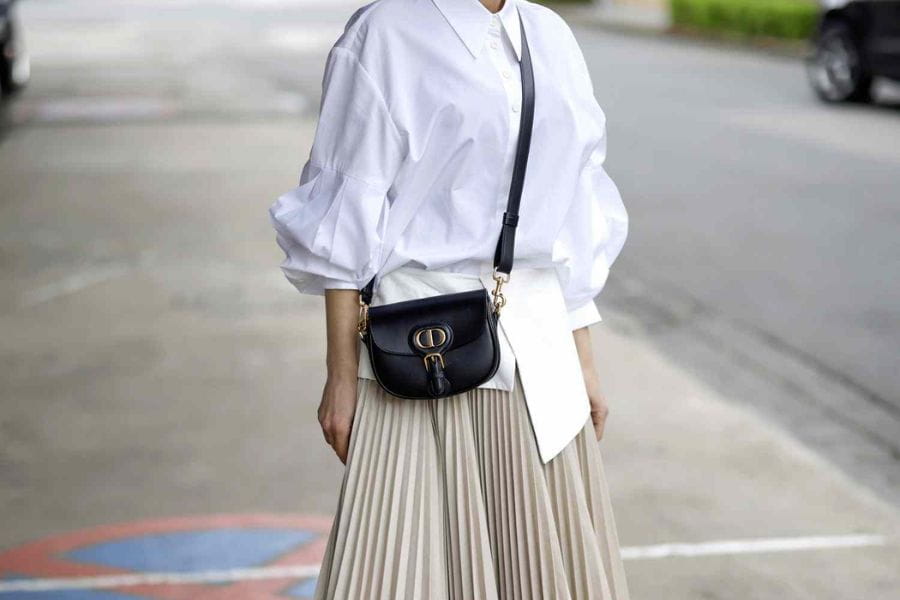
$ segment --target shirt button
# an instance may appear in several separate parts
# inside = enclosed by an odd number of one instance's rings
[[[507,79],[508,79],[512,76],[511,75],[510,71],[506,70],[505,69],[502,73],[502,76]]]
[[[513,113],[518,113],[520,109],[519,106],[515,105],[514,104],[511,108],[511,109]]]
[[[490,45],[492,49],[496,49],[500,46],[499,45],[496,41],[492,41]]]

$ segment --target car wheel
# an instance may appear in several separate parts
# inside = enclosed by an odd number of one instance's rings
[[[22,27],[15,5],[6,26],[0,33],[0,91],[5,95],[18,91],[26,85],[30,77],[30,62],[22,38]]]
[[[4,28],[0,33],[0,90],[4,95],[10,92],[12,85],[12,75],[14,59],[11,40],[8,29]]]
[[[865,68],[857,42],[848,26],[842,22],[836,21],[824,25],[823,29],[817,40],[815,51],[808,61],[807,68],[808,75],[813,88],[819,97],[826,102],[869,101],[872,78]]]

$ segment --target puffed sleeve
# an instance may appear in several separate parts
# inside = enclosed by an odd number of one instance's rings
[[[310,158],[303,168],[298,186],[280,197],[269,210],[277,241],[286,254],[281,266],[287,278],[301,293],[320,294],[331,288],[360,289],[374,274],[383,251],[383,238],[390,210],[388,193],[403,158],[402,139],[390,115],[380,89],[354,53],[337,45],[329,54],[324,77],[320,114]]]
[[[616,186],[603,167],[606,155],[605,125],[600,136],[581,171],[576,189],[576,193],[555,243],[553,252],[568,312],[570,327],[574,330],[600,321],[600,315],[593,301],[605,285],[611,267],[623,247],[628,232],[628,216]]]

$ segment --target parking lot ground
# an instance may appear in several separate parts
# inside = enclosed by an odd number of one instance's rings
[[[266,208],[295,182],[311,143],[324,55],[356,1],[159,0],[48,0],[23,4],[34,62],[33,81],[23,95],[0,108],[0,587],[0,598],[221,598],[310,597],[341,478],[342,468],[323,441],[314,415],[324,374],[322,300],[298,295],[283,279]],[[595,327],[597,354],[612,409],[604,455],[634,599],[896,599],[900,585],[897,426],[893,283],[898,152],[896,105],[824,107],[812,102],[796,60],[681,40],[616,34],[576,26],[600,102],[609,116],[610,168],[633,218],[629,242],[600,301],[604,323]]]
[[[280,259],[264,213],[310,144],[313,121],[261,120],[237,123],[128,123],[16,129],[0,146],[0,177],[7,183],[0,215],[4,259],[0,282],[0,366],[3,380],[0,547],[8,549],[73,530],[103,531],[110,524],[234,514],[329,519],[342,475],[340,465],[323,442],[314,416],[323,375],[322,301],[296,294],[274,267]],[[634,598],[765,598],[894,600],[900,571],[897,513],[760,415],[710,389],[639,337],[623,333],[615,313],[595,329],[597,352],[613,410],[604,454]],[[308,546],[324,534],[306,527],[307,536],[291,537],[294,525],[284,524],[262,563],[240,563],[240,568],[266,568],[306,547],[304,569],[315,568],[316,558]],[[183,579],[229,567],[210,558],[210,546],[198,537],[178,571]],[[308,572],[261,572],[279,593],[310,578]],[[168,564],[149,562],[127,567],[152,576]],[[222,523],[223,530],[253,526],[239,519]],[[86,577],[110,572],[107,565],[81,571]],[[26,584],[3,581],[0,596]],[[153,595],[155,587],[116,587]],[[75,555],[99,561],[96,549]]]

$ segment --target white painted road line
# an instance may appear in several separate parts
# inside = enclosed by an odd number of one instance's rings
[[[0,594],[88,589],[106,589],[141,585],[222,583],[252,580],[291,578],[296,579],[318,576],[319,565],[293,565],[240,569],[216,570],[189,572],[149,573],[63,578],[47,578],[0,581]],[[887,537],[880,535],[855,535],[823,536],[712,541],[701,543],[676,543],[631,547],[622,547],[621,552],[624,560],[635,560],[674,557],[692,557],[747,554],[883,546],[887,544]]]
[[[624,560],[634,560],[676,557],[691,557],[803,551],[808,550],[883,546],[887,544],[886,536],[861,534],[857,535],[822,536],[784,538],[771,538],[715,541],[700,543],[674,543],[637,547],[625,547],[620,550]]]
[[[21,307],[30,307],[81,291],[90,287],[125,275],[133,268],[129,265],[116,263],[108,265],[89,268],[79,272],[73,273],[54,282],[30,291],[22,295],[20,302]]]
[[[0,582],[0,594],[16,592],[34,592],[91,589],[105,589],[132,586],[147,585],[220,583],[253,580],[291,578],[291,579],[313,577],[319,574],[319,565],[292,565],[242,569],[214,570],[190,572],[148,573],[62,578],[47,578],[24,580],[12,580]]]

